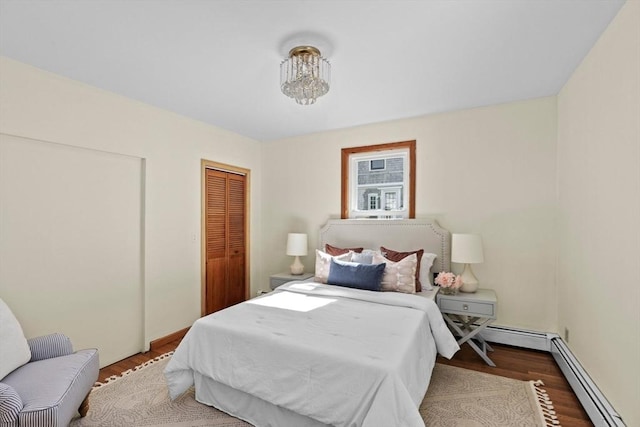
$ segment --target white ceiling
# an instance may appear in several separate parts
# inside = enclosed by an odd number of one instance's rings
[[[262,141],[383,121],[556,94],[623,4],[624,0],[398,0],[394,1],[318,0],[121,0],[0,0],[0,53],[5,56]],[[332,64],[332,89],[313,106],[301,106],[279,92],[279,64],[292,46],[305,43],[316,44]]]

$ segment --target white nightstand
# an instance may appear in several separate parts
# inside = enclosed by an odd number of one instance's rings
[[[294,275],[289,272],[280,273],[274,274],[270,276],[270,287],[273,291],[277,287],[285,283],[292,281],[304,281],[314,276],[314,273],[304,273],[300,275]]]
[[[480,332],[493,322],[496,318],[497,304],[497,298],[495,292],[489,289],[479,289],[474,293],[459,293],[455,295],[444,295],[440,291],[436,297],[437,304],[441,311],[446,322],[461,338],[456,342],[461,345],[466,342],[481,356],[488,365],[495,367],[495,363],[487,356],[487,351],[493,351],[490,345],[481,337]]]

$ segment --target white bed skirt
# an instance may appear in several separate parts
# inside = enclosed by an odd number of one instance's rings
[[[196,401],[214,407],[237,418],[241,419],[257,427],[330,427],[328,425],[281,407],[272,404],[266,401],[244,392],[225,385],[194,371],[194,379],[196,394]]]

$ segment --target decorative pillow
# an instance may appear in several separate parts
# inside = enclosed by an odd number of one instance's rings
[[[410,255],[397,262],[392,261],[378,254],[374,254],[373,259],[374,264],[385,263],[386,265],[381,285],[381,291],[393,291],[407,293],[416,293],[415,277],[417,266],[417,254]]]
[[[4,301],[0,297],[0,344],[0,380],[17,368],[29,362],[31,355],[30,349],[20,324]]]
[[[425,250],[421,249],[414,251],[400,252],[380,246],[380,250],[383,256],[392,261],[397,262],[412,254],[417,254],[417,263],[415,280],[416,284],[416,293],[421,291],[420,271],[421,261]]]
[[[429,290],[433,289],[432,276],[431,271],[430,271],[437,256],[436,254],[430,253],[424,253],[421,260],[419,274],[420,282],[422,290]]]
[[[362,253],[353,253],[351,258],[351,262],[355,263],[364,264],[372,264],[373,260],[373,252],[369,252],[365,253],[364,252]]]
[[[325,251],[330,255],[335,256],[344,254],[349,252],[350,251],[357,253],[361,253],[364,249],[362,247],[358,248],[340,248],[327,244],[325,244]]]
[[[330,262],[333,257],[329,254],[316,249],[316,253],[315,274],[314,281],[326,284],[329,275],[330,267]],[[341,255],[336,256],[335,259],[342,261],[351,261],[352,252],[348,252]]]
[[[382,278],[386,267],[384,263],[371,265],[348,262],[342,262],[332,259],[327,284],[336,285],[346,287],[374,291],[380,291]]]
[[[20,397],[14,389],[10,386],[8,384],[0,383],[0,425],[5,426],[18,425],[18,415],[24,407],[23,403]]]

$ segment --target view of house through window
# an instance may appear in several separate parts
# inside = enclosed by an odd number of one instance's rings
[[[380,152],[373,155],[351,155],[351,169],[354,175],[352,181],[354,185],[351,204],[354,208],[352,217],[407,217],[404,196],[407,185],[407,168],[408,150],[395,150],[388,152]]]
[[[348,208],[343,207],[343,217],[354,218],[412,218],[410,209],[412,152],[415,152],[415,140],[407,143],[394,143],[377,146],[357,147],[350,149],[343,149],[343,205],[347,202]],[[344,170],[345,162],[348,172]]]

